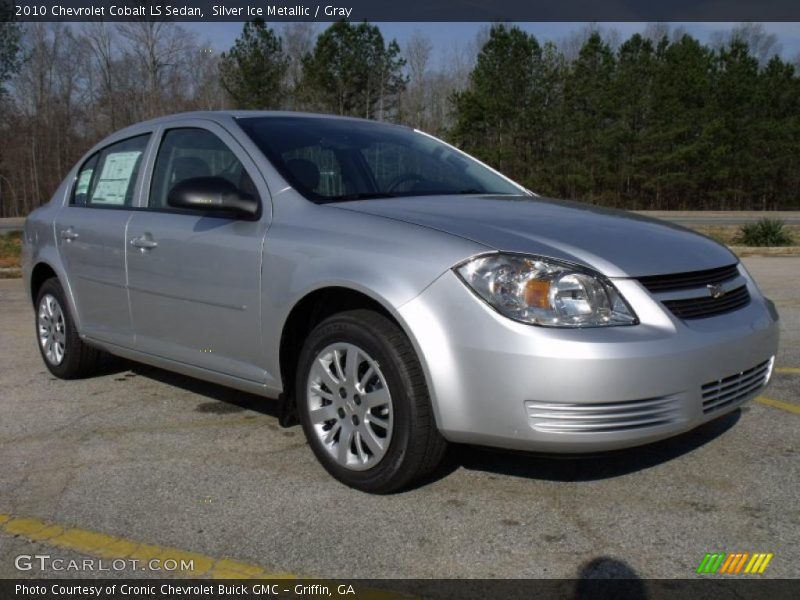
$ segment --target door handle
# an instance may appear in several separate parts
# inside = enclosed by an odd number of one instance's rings
[[[60,235],[62,239],[66,241],[66,242],[70,242],[74,240],[79,238],[79,234],[73,231],[72,227],[68,227],[68,228],[62,231]]]
[[[151,249],[157,247],[158,243],[145,234],[141,236],[133,238],[130,241],[131,246],[144,250]]]

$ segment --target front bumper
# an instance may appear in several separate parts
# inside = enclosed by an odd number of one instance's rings
[[[640,325],[584,329],[554,329],[521,324],[501,316],[470,292],[451,270],[441,276],[420,295],[398,309],[425,368],[438,427],[449,441],[542,452],[585,453],[635,446],[680,434],[737,408],[760,392],[769,378],[778,344],[777,314],[742,268],[752,298],[748,305],[738,310],[710,318],[682,321],[673,316],[634,279],[617,279],[614,283],[639,316]]]

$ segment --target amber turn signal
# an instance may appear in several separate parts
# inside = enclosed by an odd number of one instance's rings
[[[546,280],[536,279],[530,279],[525,285],[524,299],[526,304],[531,307],[546,309],[550,308],[549,294],[550,288],[550,282]]]

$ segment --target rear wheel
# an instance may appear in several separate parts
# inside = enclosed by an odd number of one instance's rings
[[[429,473],[438,465],[445,451],[446,443],[436,428],[426,385],[418,359],[408,339],[396,325],[380,314],[366,310],[354,310],[332,316],[317,326],[308,337],[301,352],[296,385],[298,409],[306,436],[316,456],[329,473],[351,487],[374,493],[388,493],[402,488]]]
[[[57,278],[50,278],[43,283],[38,292],[36,302],[36,329],[38,346],[45,364],[51,373],[62,379],[71,379],[87,376],[97,369],[101,352],[85,344],[80,338],[68,309],[63,289]]]

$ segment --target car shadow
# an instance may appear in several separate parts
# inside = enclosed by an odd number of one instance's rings
[[[282,418],[282,403],[269,398],[187,376],[174,372],[131,361],[125,361],[122,370],[129,371],[137,376],[142,376],[192,393],[207,399],[209,402],[202,402],[195,407],[196,411],[205,413],[226,414],[250,410],[279,419]]]
[[[586,456],[554,455],[509,451],[451,443],[445,458],[435,471],[405,491],[417,489],[444,478],[461,468],[502,475],[561,482],[590,481],[618,477],[657,466],[691,452],[721,436],[739,421],[743,409],[739,409],[681,435],[644,446]],[[194,408],[199,412],[225,414],[248,410],[276,418],[283,427],[290,427],[298,424],[293,415],[286,415],[282,402],[136,362],[115,358],[104,370],[105,374],[121,374],[125,371],[185,390],[207,399]]]
[[[121,374],[131,369],[133,364],[125,359],[101,351],[97,367],[87,376],[91,378]]]
[[[433,479],[440,479],[459,468],[533,479],[564,482],[590,481],[618,477],[653,467],[680,457],[716,439],[734,426],[741,418],[741,408],[681,435],[639,447],[585,456],[553,455],[508,451],[461,445],[452,445],[447,459],[441,469],[434,474]]]

